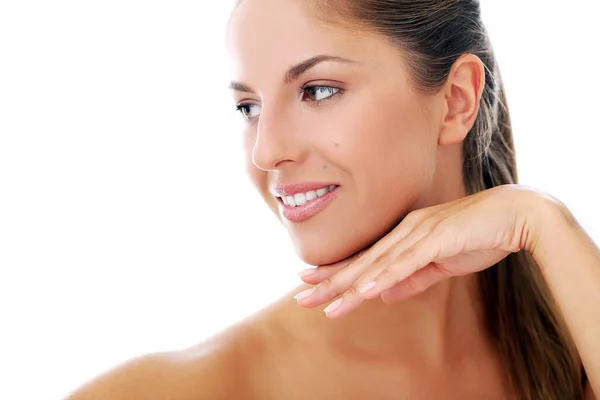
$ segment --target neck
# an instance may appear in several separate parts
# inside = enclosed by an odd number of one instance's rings
[[[346,316],[338,319],[329,320],[322,311],[323,306],[312,309],[303,309],[294,303],[296,318],[289,318],[288,321],[299,321],[304,326],[294,329],[308,341],[340,356],[366,361],[382,361],[386,362],[416,360],[421,364],[434,365],[442,365],[479,345],[488,348],[481,310],[481,304],[476,275],[468,275],[447,280],[438,284],[419,295],[407,300],[393,304],[385,304],[380,299],[364,301],[358,308]]]

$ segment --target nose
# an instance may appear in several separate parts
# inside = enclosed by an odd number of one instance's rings
[[[259,117],[252,155],[253,164],[259,169],[265,171],[270,171],[280,169],[284,164],[302,162],[304,155],[304,144],[295,130],[289,127],[294,125],[283,113],[276,114],[276,112],[273,108],[271,115],[267,113],[264,106]]]

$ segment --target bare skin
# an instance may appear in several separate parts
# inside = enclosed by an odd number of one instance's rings
[[[391,320],[388,327],[383,315],[376,315],[386,308],[395,308],[378,300],[356,311],[356,315],[324,323],[324,317],[319,310],[300,309],[290,300],[284,298],[270,311],[263,316],[261,336],[267,344],[261,356],[250,360],[253,367],[249,376],[253,386],[252,392],[262,399],[330,398],[335,399],[396,399],[401,392],[406,398],[422,399],[431,398],[503,398],[502,373],[491,348],[484,335],[469,336],[475,332],[468,328],[477,323],[475,315],[465,315],[461,319],[448,324],[448,333],[457,339],[452,341],[458,344],[440,358],[435,358],[437,352],[397,345],[407,328],[398,320]],[[374,325],[364,325],[360,330],[355,324],[360,321],[367,324],[371,321]],[[387,337],[394,327],[399,337]],[[413,341],[408,345],[418,345],[418,341]],[[418,359],[416,354],[422,354],[424,358]],[[424,296],[421,301],[432,301]]]
[[[245,399],[252,400],[320,398],[343,399],[397,399],[400,392],[407,399],[445,398],[452,399],[501,399],[510,397],[504,393],[502,369],[484,335],[466,336],[474,333],[469,327],[477,322],[474,315],[466,315],[451,324],[456,346],[440,359],[434,358],[435,352],[411,347],[415,342],[400,347],[397,339],[385,336],[391,333],[383,318],[374,319],[377,314],[397,307],[374,301],[347,318],[329,321],[319,309],[300,309],[289,292],[280,301],[197,346],[178,352],[145,355],[117,367],[90,382],[69,397],[74,400],[147,398],[152,399]],[[356,321],[378,321],[377,325],[359,330],[354,326]],[[398,319],[391,323],[400,337],[407,328]],[[421,301],[430,301],[425,294]],[[421,360],[417,354],[426,354]]]
[[[461,144],[476,119],[484,81],[483,65],[476,56],[466,55],[457,60],[442,90],[433,95],[421,95],[412,88],[401,51],[376,33],[329,26],[317,20],[298,0],[245,0],[231,17],[229,44],[236,73],[233,96],[247,118],[243,134],[247,169],[251,181],[289,233],[300,259],[313,266],[342,262],[385,236],[411,211],[464,198]],[[402,302],[387,305],[380,299],[370,299],[342,318],[330,319],[306,300],[299,306],[292,296],[312,286],[304,284],[267,308],[201,344],[180,352],[147,355],[128,362],[83,386],[69,398],[77,400],[95,399],[303,399],[307,398],[350,399],[512,399],[506,374],[483,326],[476,278],[472,274],[449,278]],[[327,208],[303,222],[292,222],[283,217],[279,200],[270,192],[271,185],[299,182],[315,181],[338,185],[339,195]],[[352,61],[323,61],[284,82],[288,67],[319,55],[331,55]],[[301,90],[307,86],[321,86],[319,90]]]

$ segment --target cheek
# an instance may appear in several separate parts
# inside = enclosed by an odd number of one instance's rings
[[[405,189],[418,183],[429,180],[432,176],[433,166],[432,161],[435,160],[436,142],[429,123],[416,100],[410,95],[399,95],[391,93],[386,95],[376,95],[344,111],[346,117],[343,128],[337,131],[344,133],[332,139],[341,144],[338,149],[340,158],[348,169],[352,170],[353,180],[359,180],[361,185],[388,190],[395,188]]]
[[[433,176],[436,144],[429,126],[417,103],[409,98],[396,98],[370,109],[371,114],[364,118],[372,123],[362,125],[362,131],[359,135],[362,139],[360,144],[363,149],[363,163],[366,167],[361,177],[374,193],[378,194],[380,204],[395,204],[416,202],[429,185]]]
[[[361,113],[346,114],[354,116],[345,121],[343,128],[345,135],[334,139],[339,143],[335,162],[346,171],[349,176],[352,194],[344,205],[344,215],[352,215],[353,232],[362,232],[345,241],[349,252],[357,251],[383,236],[390,230],[409,212],[414,208],[422,197],[426,196],[432,184],[435,165],[435,154],[436,144],[429,126],[418,107],[409,101],[396,101],[372,103],[361,108]],[[342,232],[349,228],[340,224],[338,235],[348,236]]]

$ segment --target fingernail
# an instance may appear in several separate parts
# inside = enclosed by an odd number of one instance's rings
[[[301,300],[307,298],[313,294],[315,290],[315,287],[308,289],[301,292],[300,292],[294,296],[294,299],[299,300]]]
[[[324,311],[326,314],[334,311],[339,308],[343,301],[343,298],[339,298],[333,302],[328,306],[324,309]]]
[[[376,282],[375,281],[371,281],[361,286],[359,290],[359,293],[365,293],[368,291],[372,289],[376,286]]]
[[[316,272],[316,268],[309,268],[304,270],[303,270],[297,273],[299,276],[303,278],[311,275],[315,273]]]

